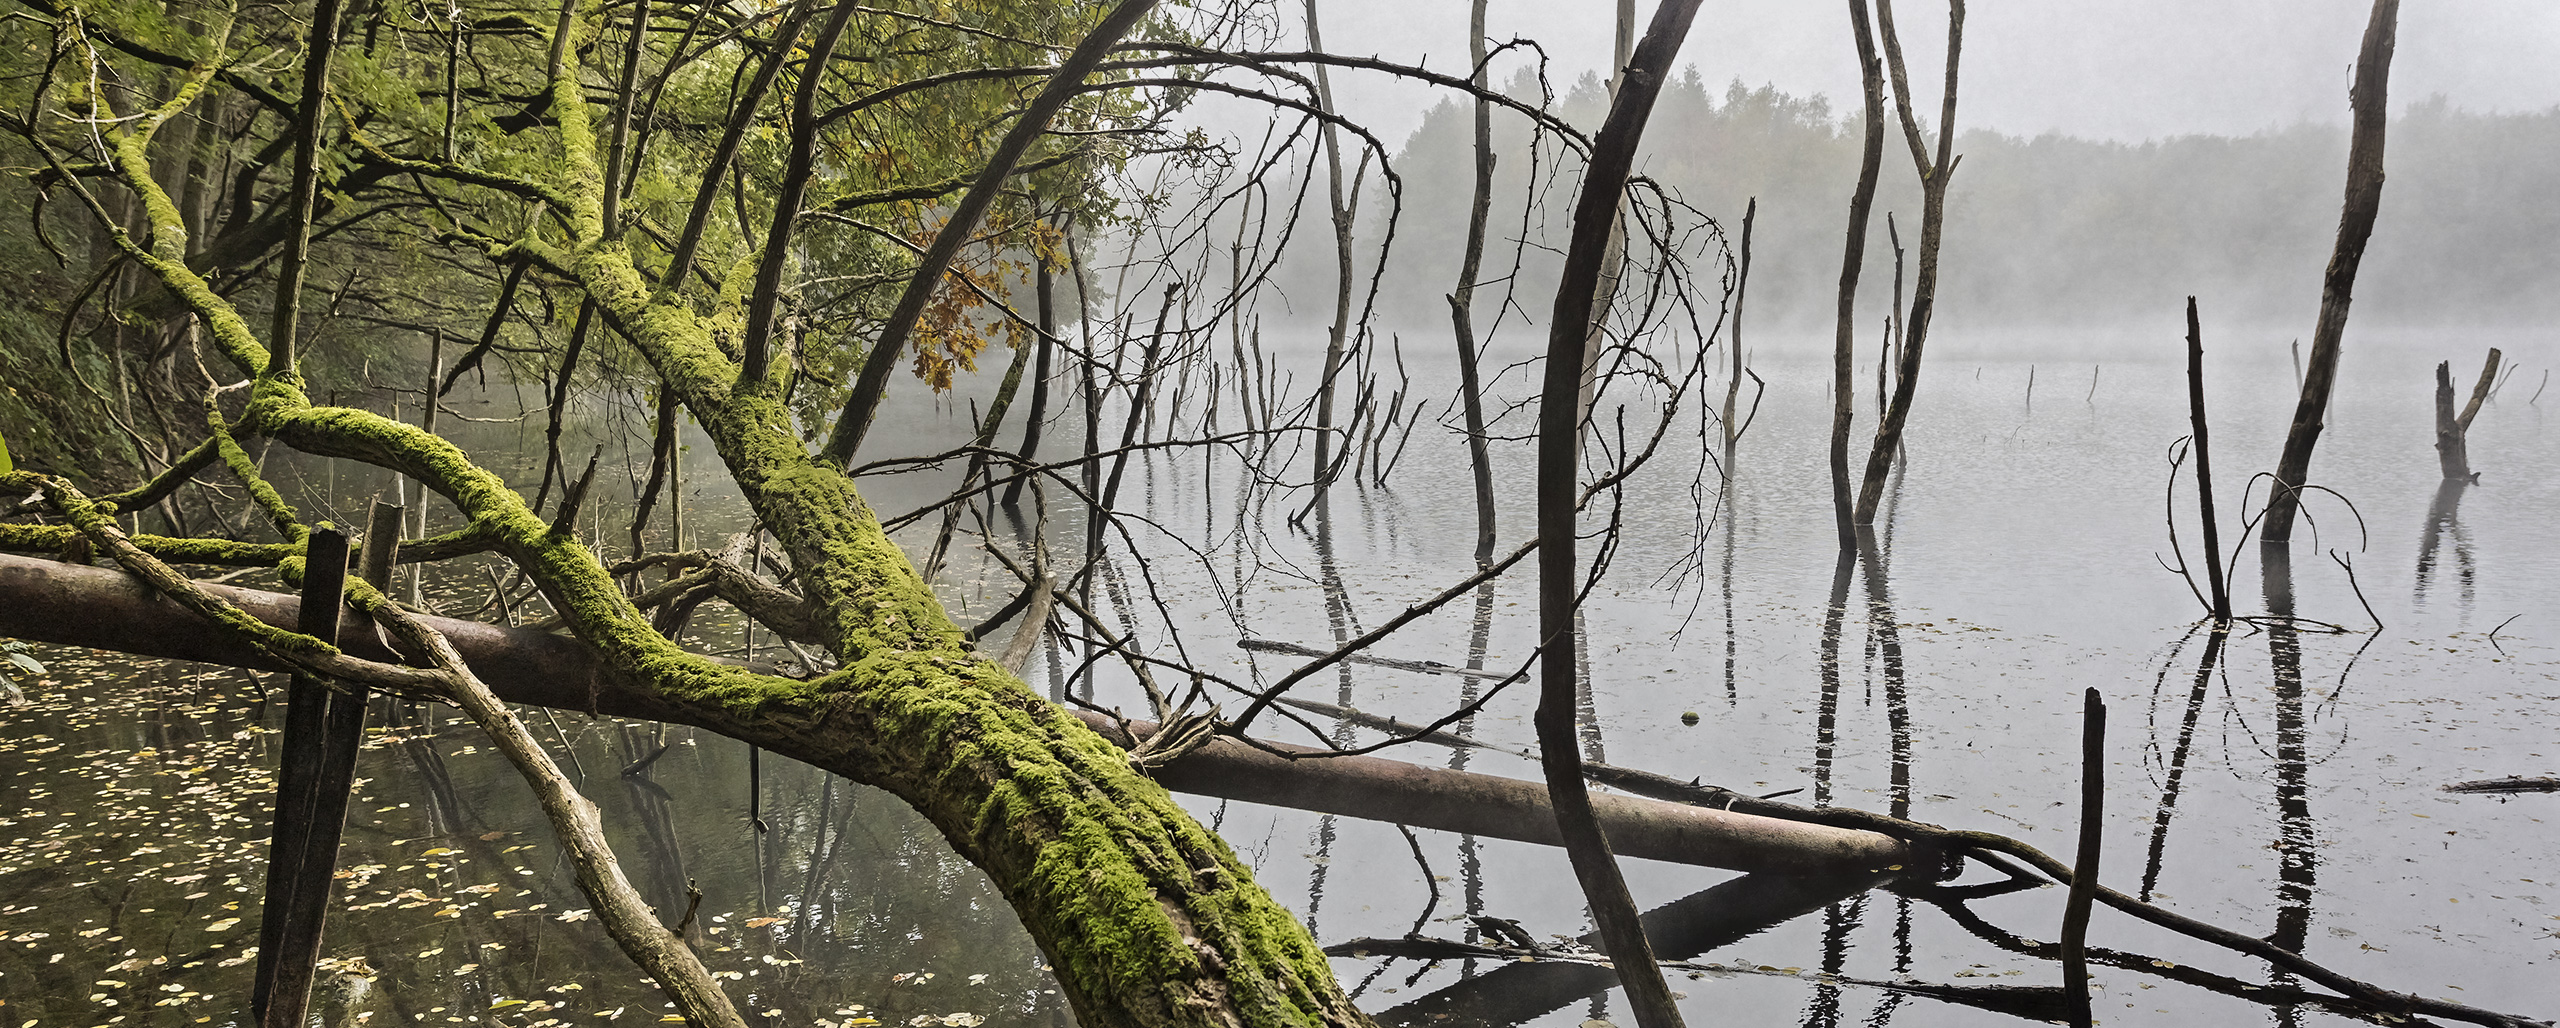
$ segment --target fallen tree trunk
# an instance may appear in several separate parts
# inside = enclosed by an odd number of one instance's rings
[[[1264,749],[1223,736],[1155,771],[1154,778],[1177,791],[1545,845],[1561,844],[1543,786],[1537,782],[1432,768],[1374,757],[1318,757],[1323,751],[1277,744]],[[264,670],[282,670],[281,665],[119,571],[0,553],[0,636]],[[1617,852],[1627,856],[1736,870],[1799,874],[1858,873],[1934,864],[1934,859],[1890,835],[1626,796],[1597,794],[1592,801]],[[507,701],[557,709],[691,724],[725,733],[732,725],[697,706],[677,704],[619,682],[587,645],[571,637],[470,621],[423,617],[418,620],[447,637],[481,679]],[[208,585],[205,589],[270,625],[292,626],[300,603],[290,594]],[[385,662],[399,659],[367,623],[351,617],[338,642],[350,655]],[[1116,745],[1128,747],[1154,733],[1154,724],[1132,720],[1125,729],[1104,715],[1082,711],[1078,716]],[[825,768],[841,756],[766,747]]]

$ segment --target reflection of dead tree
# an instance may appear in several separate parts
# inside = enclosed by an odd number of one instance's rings
[[[2467,530],[2461,524],[2458,513],[2461,500],[2469,484],[2467,478],[2447,478],[2441,482],[2429,506],[2417,558],[2413,601],[2422,604],[2440,566],[2445,542],[2451,540],[2453,565],[2462,603],[2467,607],[2474,595],[2476,567]]]
[[[2477,482],[2477,473],[2470,468],[2467,449],[2467,432],[2495,385],[2502,355],[2498,348],[2492,347],[2488,352],[2481,374],[2467,403],[2457,416],[2454,410],[2454,393],[2449,362],[2440,362],[2436,370],[2435,410],[2436,444],[2445,480]]]

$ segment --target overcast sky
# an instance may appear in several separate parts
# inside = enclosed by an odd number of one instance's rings
[[[2191,133],[2241,134],[2305,120],[2344,122],[2351,64],[2371,7],[2360,0],[1975,0],[1968,8],[1958,126],[2032,135],[2048,131],[2127,141]],[[2395,110],[2437,93],[2473,111],[2541,110],[2560,104],[2560,4],[2549,0],[2412,0],[2403,6],[2390,92]],[[1854,109],[1858,84],[1845,4],[1820,0],[1713,0],[1701,13],[1680,59],[1718,88],[1733,79],[1799,94],[1827,93],[1836,111]],[[1326,43],[1334,51],[1414,61],[1454,74],[1466,65],[1466,0],[1318,0]],[[1545,44],[1562,84],[1609,63],[1614,0],[1492,0],[1488,31],[1497,40],[1526,35]],[[1342,107],[1399,145],[1435,97],[1429,90],[1383,83],[1374,76],[1344,76],[1335,83]],[[1917,93],[1934,112],[1944,44],[1945,6],[1925,0],[1904,0],[1896,9]],[[1295,24],[1303,10],[1300,0],[1278,0],[1283,17]],[[1649,17],[1654,0],[1640,0],[1638,19]]]

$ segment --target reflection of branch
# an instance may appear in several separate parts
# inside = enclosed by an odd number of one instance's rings
[[[1533,539],[1518,547],[1507,557],[1483,568],[1476,574],[1444,590],[1440,594],[1417,603],[1368,632],[1343,644],[1328,654],[1291,672],[1262,692],[1232,724],[1234,732],[1242,733],[1259,713],[1297,683],[1343,660],[1412,622],[1472,590],[1478,585],[1500,575],[1538,547],[1538,540]]]
[[[2089,962],[2127,970],[2270,1006],[2308,1005],[2347,1016],[2367,1018],[2390,1012],[2358,1001],[2284,986],[2261,985],[2138,953],[2091,946],[2086,952]],[[1897,887],[1896,891],[1931,903],[1976,937],[2005,950],[2047,960],[2059,959],[2059,945],[2022,938],[1989,922],[1944,888],[1931,886]]]
[[[577,883],[593,904],[599,919],[626,954],[654,977],[672,1001],[694,1023],[730,1028],[744,1028],[745,1023],[681,935],[660,924],[624,874],[606,839],[597,807],[575,789],[512,710],[469,670],[449,640],[368,588],[353,591],[357,603],[386,628],[435,665],[441,694],[477,723],[532,786],[572,862]],[[685,916],[688,923],[694,915],[690,904]]]

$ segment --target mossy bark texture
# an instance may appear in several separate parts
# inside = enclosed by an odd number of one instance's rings
[[[562,170],[544,182],[521,184],[564,208],[540,235],[485,243],[495,256],[529,260],[583,290],[706,430],[748,501],[793,563],[811,630],[843,662],[840,670],[812,682],[760,675],[685,652],[652,629],[594,553],[570,534],[556,533],[514,490],[441,436],[364,411],[313,405],[293,368],[276,363],[237,310],[185,264],[177,209],[147,174],[149,131],[187,107],[209,77],[201,70],[150,117],[113,131],[120,177],[151,213],[152,237],[115,241],[202,319],[219,354],[257,381],[233,431],[264,436],[303,452],[363,461],[420,480],[464,513],[470,538],[520,565],[623,682],[738,737],[902,796],[995,881],[1044,950],[1085,1025],[1365,1025],[1302,924],[1258,886],[1238,858],[1114,747],[969,647],[843,472],[806,452],[783,401],[789,365],[751,379],[719,344],[740,326],[698,314],[670,285],[654,287],[602,216],[604,184],[588,107],[572,68],[554,76],[552,108]],[[411,159],[421,174],[490,187],[492,173]],[[247,478],[246,454],[224,446],[218,463]],[[562,19],[567,32],[591,35],[594,19]],[[222,554],[252,563],[270,554]]]

